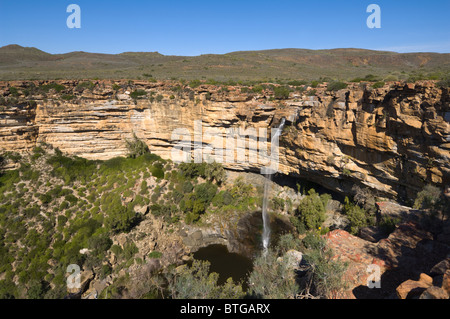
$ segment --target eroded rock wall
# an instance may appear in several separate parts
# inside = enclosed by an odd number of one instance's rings
[[[202,134],[204,144],[197,144],[205,151],[208,144],[216,150],[210,154],[213,159],[227,148],[225,141],[207,136],[226,136],[232,132],[242,132],[250,144],[236,145],[231,157],[225,158],[225,166],[229,169],[259,171],[266,163],[254,159],[260,155],[252,143],[262,130],[277,127],[283,117],[287,121],[279,142],[279,172],[308,179],[336,191],[346,193],[355,185],[366,186],[390,196],[411,197],[427,183],[433,183],[441,186],[450,184],[450,124],[449,89],[437,87],[433,82],[419,82],[414,84],[390,83],[381,88],[371,89],[360,84],[350,84],[348,88],[335,92],[326,90],[326,85],[317,88],[314,96],[307,96],[308,88],[291,93],[288,99],[275,100],[269,85],[260,94],[237,87],[222,88],[211,85],[201,85],[193,89],[175,82],[149,82],[103,81],[94,83],[94,87],[84,88],[76,81],[58,81],[65,89],[59,92],[50,89],[45,95],[31,92],[31,96],[18,95],[16,104],[0,107],[0,151],[28,152],[39,143],[48,143],[64,152],[91,159],[106,159],[127,154],[125,139],[131,139],[134,134],[148,144],[151,151],[165,158],[172,158],[172,151],[183,135],[193,140]],[[12,93],[11,87],[16,87],[21,95],[31,82],[1,82],[0,95],[8,98]],[[132,100],[130,93],[137,90],[144,90],[148,95]],[[34,82],[35,88],[49,83]],[[270,130],[266,138],[269,142],[265,147],[270,148]]]

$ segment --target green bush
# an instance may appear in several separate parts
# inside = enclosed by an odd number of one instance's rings
[[[249,285],[249,294],[257,298],[272,299],[293,299],[299,291],[299,287],[296,281],[294,270],[290,267],[288,258],[279,259],[277,253],[269,249],[268,251],[256,258],[253,263],[253,269],[248,279]]]
[[[158,251],[151,251],[153,252],[149,253],[148,257],[152,259],[158,259],[162,257],[162,253]]]
[[[215,196],[212,201],[212,203],[214,206],[219,207],[219,208],[224,206],[231,205],[233,202],[233,198],[231,194],[231,193],[226,190],[223,190],[218,193]]]
[[[216,162],[212,162],[214,163],[205,164],[204,173],[204,177],[211,182],[216,181],[216,183],[220,185],[221,184],[226,180],[226,173],[224,168],[222,164]]]
[[[236,284],[230,279],[223,285],[217,285],[219,274],[209,272],[210,262],[194,260],[191,267],[184,265],[181,269],[179,268],[170,272],[167,276],[168,286],[168,290],[172,299],[238,299],[244,297],[242,286],[238,283]]]
[[[62,96],[61,94],[61,99],[66,100],[64,101],[69,101],[74,99],[75,97],[74,95],[68,94],[63,94]]]
[[[18,89],[15,87],[10,87],[9,90],[10,94],[15,97],[18,97],[20,95]]]
[[[327,90],[328,91],[336,91],[347,88],[348,85],[346,83],[337,81],[332,82],[328,83]]]
[[[437,211],[443,208],[443,201],[441,197],[442,191],[437,187],[430,184],[424,187],[423,190],[418,193],[413,207],[416,209],[428,209],[432,211]]]
[[[205,183],[204,183],[197,185],[194,189],[194,193],[195,199],[199,200],[204,204],[207,206],[212,200],[216,194],[218,189],[217,186],[209,182]]]
[[[65,86],[55,83],[49,83],[51,84],[41,85],[38,89],[44,92],[49,92],[49,90],[53,89],[58,93],[66,89]]]
[[[310,189],[307,196],[303,198],[299,205],[297,209],[296,215],[299,216],[300,221],[304,224],[307,229],[317,229],[322,226],[322,224],[325,220],[326,207],[324,206],[324,202],[321,197],[314,189]]]
[[[276,100],[277,99],[288,99],[289,97],[290,92],[289,88],[282,86],[278,86],[274,88],[274,92]]]
[[[437,82],[437,85],[443,87],[450,87],[450,77],[446,77],[448,78],[445,78]]]
[[[95,83],[94,83],[90,81],[84,81],[86,82],[82,82],[78,83],[76,89],[79,91],[84,91],[82,90],[87,89],[91,91],[95,88]]]
[[[139,90],[134,90],[136,91],[131,92],[130,97],[135,100],[139,98],[144,97],[147,95],[147,92],[143,90],[137,89]]]
[[[372,89],[373,88],[375,89],[384,87],[385,83],[386,82],[380,81],[375,83],[372,85]]]
[[[345,196],[344,209],[344,213],[347,217],[349,221],[349,232],[354,235],[358,234],[360,229],[369,225],[369,217],[364,209],[350,202],[349,198]]]
[[[313,88],[317,88],[320,83],[320,82],[315,80],[311,82],[310,86]]]
[[[196,88],[202,84],[202,82],[200,80],[196,79],[194,80],[193,80],[189,82],[189,86],[192,88]]]
[[[29,290],[28,288],[27,295],[28,299],[43,299],[43,298],[46,293],[46,292],[50,290],[50,287],[48,283],[44,281],[38,281],[34,282],[31,282]]]
[[[252,87],[252,92],[260,94],[263,92],[264,88],[264,87],[260,85],[256,85]]]
[[[113,207],[113,209],[109,211],[107,216],[106,216],[104,221],[106,227],[116,233],[125,232],[129,231],[138,223],[140,219],[138,215],[132,210],[128,208],[123,206]]]
[[[303,245],[307,248],[304,252],[303,257],[310,266],[309,273],[309,282],[306,283],[304,288],[306,292],[318,297],[335,299],[340,297],[339,293],[346,288],[346,284],[343,279],[343,276],[349,264],[334,259],[334,254],[327,246],[324,238],[315,233],[311,232],[303,239]]]
[[[128,157],[132,158],[136,158],[140,156],[142,156],[150,152],[148,147],[146,143],[141,140],[133,133],[133,139],[131,140],[125,140],[127,149],[128,151]]]

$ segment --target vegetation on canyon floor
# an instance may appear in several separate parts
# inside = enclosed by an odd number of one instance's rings
[[[144,213],[136,213],[136,207],[149,205],[151,214],[168,224],[177,225],[181,223],[199,223],[206,212],[217,214],[233,211],[249,212],[260,207],[262,200],[253,186],[238,179],[231,185],[225,185],[225,171],[219,163],[203,164],[184,163],[177,165],[152,154],[137,140],[127,141],[131,155],[127,158],[115,158],[102,162],[64,156],[58,149],[52,149],[47,145],[36,147],[28,157],[6,152],[1,159],[11,161],[19,165],[18,169],[3,172],[0,178],[1,274],[0,287],[1,297],[60,298],[66,294],[65,288],[66,268],[68,264],[80,264],[85,269],[92,269],[103,278],[135,263],[143,263],[141,259],[134,258],[138,248],[131,241],[121,247],[113,244],[111,237],[129,231],[145,218]],[[185,269],[180,275],[195,278],[204,275],[206,266],[195,264],[194,268]],[[113,252],[121,262],[113,269],[105,262],[108,250]],[[274,198],[271,204],[273,210],[285,207],[285,200]],[[265,263],[275,263],[274,255],[281,256],[280,251],[269,253]],[[227,283],[229,289],[238,296],[241,288],[231,283]],[[172,297],[179,297],[183,293],[171,287]],[[305,226],[317,232],[320,223]],[[152,251],[150,258],[161,258],[159,251]],[[120,296],[113,285],[110,289],[111,296]],[[262,294],[258,283],[255,287],[254,294]],[[257,283],[262,279],[254,272],[252,277]],[[279,292],[267,292],[268,296],[280,296]],[[305,200],[316,195],[312,190]],[[79,251],[88,248],[89,254],[83,254]],[[209,279],[203,278],[207,282],[215,279],[208,274]],[[300,213],[300,223],[305,219]]]
[[[63,298],[66,294],[66,269],[69,264],[76,264],[93,271],[101,280],[114,274],[116,279],[100,297],[117,298],[130,295],[139,298],[165,297],[174,298],[237,298],[248,296],[267,298],[293,298],[302,294],[319,297],[330,297],[344,287],[342,275],[346,265],[331,258],[331,253],[320,235],[330,231],[323,224],[330,194],[319,195],[314,189],[309,189],[297,207],[281,198],[273,197],[270,208],[274,212],[286,209],[296,230],[294,234],[281,236],[277,246],[255,258],[253,271],[248,278],[248,291],[243,291],[242,282],[235,283],[230,280],[223,286],[217,285],[217,274],[208,272],[208,263],[196,261],[190,266],[169,266],[151,275],[145,274],[145,285],[137,284],[126,274],[119,275],[122,270],[134,265],[143,265],[162,256],[161,252],[154,250],[144,258],[136,257],[139,250],[132,240],[121,245],[113,244],[114,237],[131,231],[144,220],[149,213],[169,226],[168,232],[173,232],[181,225],[205,223],[208,216],[239,212],[250,212],[259,209],[262,203],[261,191],[239,178],[231,184],[226,183],[225,169],[219,164],[173,163],[150,153],[143,142],[135,138],[126,142],[129,152],[128,158],[115,158],[105,161],[92,161],[76,157],[68,157],[45,143],[37,147],[28,155],[5,153],[0,158],[0,163],[15,163],[18,168],[1,172],[0,178],[0,298]],[[348,220],[347,230],[356,235],[362,227],[374,224],[373,196],[360,189],[353,200],[345,199],[342,211]],[[443,210],[439,189],[428,185],[418,196],[415,207],[436,210]],[[308,278],[301,282],[297,281],[287,258],[289,249],[303,252],[305,261],[310,265]],[[380,225],[388,231],[395,227],[395,221],[387,220]],[[107,260],[113,254],[118,261],[113,267]],[[88,253],[80,253],[87,248]]]

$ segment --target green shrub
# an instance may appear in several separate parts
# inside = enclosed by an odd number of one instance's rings
[[[46,293],[46,292],[50,290],[50,287],[48,283],[44,281],[35,281],[30,284],[30,288],[28,289],[27,294],[28,299],[43,299],[43,298]]]
[[[322,226],[322,224],[325,220],[325,216],[326,208],[323,201],[319,195],[314,189],[310,189],[307,196],[303,198],[299,205],[297,209],[296,215],[298,215],[300,220],[305,226],[308,229],[317,229]]]
[[[443,201],[441,197],[442,191],[437,187],[430,184],[424,187],[423,190],[418,193],[413,207],[416,209],[429,209],[432,211],[437,211],[441,209],[443,205]]]
[[[264,87],[260,85],[256,85],[252,87],[252,92],[260,94],[263,92],[264,88]]]
[[[133,133],[133,140],[125,140],[129,158],[136,158],[140,156],[142,156],[150,152],[148,147],[146,143],[141,140]]]
[[[277,86],[279,87],[275,87],[274,90],[275,98],[278,99],[288,99],[289,97],[290,92],[289,88],[282,86]]]
[[[136,90],[132,92],[131,91],[130,97],[135,100],[139,98],[144,97],[148,94],[147,93],[145,90],[143,90],[137,89],[139,90]]]
[[[336,91],[347,88],[348,85],[346,83],[337,81],[332,82],[328,83],[327,90],[328,91]]]
[[[196,79],[194,80],[193,80],[189,82],[189,86],[192,88],[196,88],[202,84],[202,82],[200,80]]]
[[[360,229],[369,225],[369,217],[364,209],[350,202],[349,198],[345,196],[344,207],[344,213],[347,217],[349,221],[349,232],[354,235],[358,234]]]
[[[386,82],[380,81],[375,83],[372,85],[372,89],[373,88],[375,89],[384,87],[385,83]]]
[[[437,83],[438,86],[445,87],[450,87],[450,77],[446,77],[448,78],[445,78],[441,80],[438,82]]]
[[[387,218],[383,218],[379,225],[379,228],[387,235],[391,234],[396,228],[396,224],[397,226],[401,221],[401,219],[400,218],[396,218],[386,217]]]
[[[233,198],[229,191],[223,190],[218,193],[215,196],[212,201],[212,204],[215,206],[220,208],[221,207],[225,206],[230,205],[233,203]]]
[[[249,294],[254,297],[268,299],[291,299],[295,297],[299,291],[299,287],[295,279],[295,274],[292,268],[289,264],[288,258],[279,259],[277,254],[271,250],[268,251],[256,258],[253,263],[253,269],[248,279],[249,285]]]
[[[150,169],[151,174],[158,179],[163,179],[165,175],[161,164],[159,163],[156,164],[151,166]]]
[[[91,91],[95,88],[95,83],[94,83],[90,81],[84,81],[86,82],[82,82],[78,83],[76,89],[79,91],[84,91],[82,90],[87,89]]]
[[[104,221],[106,227],[116,233],[127,232],[131,230],[140,220],[139,216],[132,210],[128,208],[123,206],[113,207],[113,209],[109,211],[107,216],[106,216]]]
[[[193,191],[194,187],[190,181],[188,180],[187,180],[183,182],[181,187],[182,191],[184,194],[191,193]]]
[[[61,99],[66,100],[64,101],[69,101],[74,99],[75,97],[74,95],[68,94],[63,94],[62,96],[61,94]]]
[[[20,95],[18,89],[15,87],[10,87],[9,90],[10,94],[15,97],[18,97]]]
[[[309,282],[305,283],[305,287],[307,292],[319,297],[326,298],[331,298],[335,299],[340,297],[339,293],[346,288],[346,283],[343,279],[343,276],[348,266],[349,265],[333,258],[334,254],[327,246],[324,238],[315,233],[311,232],[302,241],[307,250],[304,252],[303,257],[307,262],[311,266],[309,270]]]
[[[218,285],[219,274],[209,272],[210,262],[194,260],[191,266],[184,265],[181,269],[173,270],[167,275],[168,286],[168,290],[172,299],[237,299],[245,297],[240,283],[236,284],[230,279],[223,285]]]
[[[226,180],[226,173],[224,168],[222,164],[215,162],[204,165],[206,166],[205,167],[204,172],[204,177],[211,182],[216,181],[216,183],[220,185],[221,184]]]
[[[149,253],[148,257],[152,259],[158,259],[162,257],[162,253],[158,251],[151,251],[153,252]]]
[[[65,201],[69,202],[69,203],[71,206],[75,206],[77,204],[78,200],[78,198],[71,194],[69,194],[65,196]]]
[[[46,194],[40,194],[39,196],[39,200],[41,201],[43,205],[47,205],[48,204],[53,200],[51,196],[52,195]]]
[[[310,86],[313,88],[317,88],[320,83],[320,82],[315,80],[311,82]]]
[[[53,89],[58,93],[66,89],[65,86],[55,83],[49,83],[51,84],[41,85],[38,89],[44,92],[48,92],[52,89]]]
[[[205,206],[209,205],[209,204],[217,193],[217,186],[209,182],[205,183],[204,183],[197,185],[194,189],[194,193],[195,199],[200,200]]]

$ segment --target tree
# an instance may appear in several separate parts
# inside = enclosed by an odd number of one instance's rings
[[[142,140],[138,139],[134,132],[133,135],[133,140],[125,140],[127,149],[128,151],[128,157],[132,158],[136,158],[150,152],[148,146]]]
[[[288,99],[289,97],[290,91],[287,87],[281,86],[277,86],[279,87],[275,87],[274,90],[275,98],[278,99]]]
[[[314,189],[310,189],[307,196],[303,198],[299,205],[297,209],[297,214],[301,222],[305,225],[307,229],[318,229],[322,224],[325,220],[326,207],[324,206],[324,202],[319,195]]]
[[[6,161],[3,155],[0,155],[0,174],[4,166]]]
[[[168,282],[168,289],[170,296],[174,299],[238,299],[243,297],[244,295],[241,285],[239,283],[235,284],[230,277],[224,285],[218,285],[217,283],[219,275],[216,273],[209,273],[210,262],[204,261],[194,260],[192,266],[184,265],[171,271],[167,276]]]
[[[429,184],[424,187],[423,190],[418,193],[416,199],[414,203],[414,209],[428,209],[432,211],[437,211],[443,208],[443,201],[441,197],[441,190],[437,187]]]
[[[295,277],[295,273],[289,262],[289,258],[279,258],[276,252],[270,249],[269,249],[254,260],[253,270],[248,279],[249,287],[249,293],[256,298],[279,299],[285,299],[294,298],[299,291],[299,287],[296,282]]]
[[[105,226],[111,230],[116,233],[125,232],[129,231],[136,225],[139,220],[139,216],[132,210],[124,206],[120,206],[118,207],[114,207],[110,212],[109,210],[108,215],[105,219]]]
[[[43,281],[39,281],[35,282],[32,282],[29,289],[28,288],[27,295],[28,299],[43,299],[43,298],[46,293],[46,292],[50,290],[50,287],[48,283]]]
[[[308,280],[304,283],[302,294],[315,296],[325,298],[337,298],[342,289],[346,287],[346,284],[343,280],[343,276],[348,265],[347,264],[333,258],[334,255],[331,249],[327,247],[325,239],[320,236],[316,233],[311,232],[302,241],[306,249],[304,253],[303,257],[310,267],[308,271],[309,275],[307,276]]]
[[[349,225],[348,225],[350,233],[354,235],[357,235],[360,229],[369,225],[369,217],[364,209],[350,202],[349,198],[345,197],[344,207],[344,211],[349,221]]]
[[[130,95],[130,97],[134,100],[138,99],[139,98],[147,95],[147,92],[143,90],[137,90],[133,91]]]
[[[211,182],[215,180],[218,185],[222,184],[226,179],[226,174],[225,169],[224,169],[222,164],[215,162],[214,162],[207,165],[206,165],[204,173],[205,173],[205,177]]]

